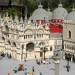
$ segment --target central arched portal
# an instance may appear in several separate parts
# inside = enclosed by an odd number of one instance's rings
[[[27,44],[26,47],[26,57],[30,56],[27,54],[32,54],[30,53],[34,51],[34,43],[31,42]]]
[[[34,44],[32,43],[28,43],[26,46],[26,50],[30,52],[32,52],[34,49]]]

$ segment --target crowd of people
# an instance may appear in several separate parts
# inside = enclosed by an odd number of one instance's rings
[[[19,71],[24,71],[24,74],[27,75],[34,75],[35,69],[34,65],[32,68],[32,72],[28,72],[27,69],[26,65],[25,65],[21,63],[21,65],[20,63],[18,67],[15,66],[13,69],[13,72],[16,73]],[[2,52],[0,52],[0,59],[4,58],[5,57],[12,58],[11,53],[10,54]],[[40,65],[40,61],[38,60],[36,60],[38,65],[39,63]],[[36,74],[37,75],[42,75],[41,71],[40,73]],[[7,74],[10,75],[10,73]],[[26,60],[25,61],[26,63]],[[41,62],[42,64],[42,61]]]
[[[36,58],[36,62],[38,65],[43,64],[51,64],[49,60],[47,59],[48,58],[44,59],[43,58],[39,60],[37,59]]]
[[[27,72],[27,68],[25,64],[25,67],[24,64],[19,64],[19,67],[14,67],[13,72],[16,73],[19,71],[24,71],[24,74],[27,75],[34,75],[35,69],[34,65],[32,68],[32,72]],[[35,74],[38,75],[42,75],[41,71],[39,74]]]
[[[27,69],[26,65],[25,65],[21,63],[21,65],[20,63],[18,67],[15,66],[13,69],[13,73],[17,73],[19,71],[24,71],[24,75],[34,75],[35,69],[34,65],[32,68],[32,72],[28,72]],[[39,65],[44,64],[50,64],[50,61],[47,59],[44,60],[43,57],[42,59],[38,60],[40,59],[36,59],[36,63]],[[4,52],[0,52],[0,59],[4,58],[5,56],[9,58],[12,58],[11,52],[10,54],[6,53],[6,55]],[[42,75],[42,72],[39,73],[35,75]],[[24,61],[27,62],[27,60]],[[8,74],[10,75],[9,72]]]

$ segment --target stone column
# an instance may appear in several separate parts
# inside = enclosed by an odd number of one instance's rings
[[[54,62],[55,66],[55,75],[59,75],[59,60],[55,60]]]

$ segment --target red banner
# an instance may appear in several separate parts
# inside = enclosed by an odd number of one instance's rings
[[[60,25],[56,25],[50,24],[49,26],[51,34],[52,33],[62,33],[62,29],[64,28]]]

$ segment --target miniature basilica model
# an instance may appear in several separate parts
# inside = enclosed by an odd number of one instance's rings
[[[11,54],[12,58],[14,58],[18,60],[33,59],[38,58],[42,58],[44,56],[44,52],[45,52],[45,56],[47,57],[51,57],[53,54],[53,50],[54,52],[55,48],[62,49],[62,34],[63,24],[62,26],[63,22],[63,17],[66,17],[67,13],[68,14],[65,8],[64,9],[61,3],[60,3],[57,8],[52,12],[54,13],[50,12],[50,11],[49,7],[47,11],[46,11],[41,4],[38,7],[33,13],[31,17],[27,20],[25,15],[25,20],[23,20],[21,16],[20,20],[16,14],[14,19],[13,21],[11,14],[9,17],[8,14],[4,15],[4,17],[1,17],[1,14],[0,17],[0,52],[2,52],[6,53]]]

